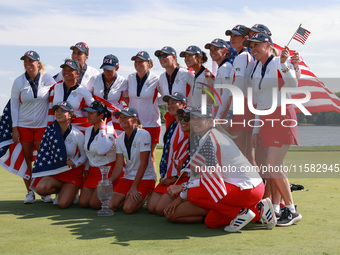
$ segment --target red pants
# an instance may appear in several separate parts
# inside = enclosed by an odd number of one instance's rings
[[[234,185],[227,183],[225,183],[227,190],[227,195],[223,198],[217,203],[213,202],[210,198],[207,192],[201,187],[190,188],[188,191],[188,200],[193,204],[201,207],[209,211],[205,219],[205,224],[210,228],[218,228],[229,225],[232,220],[237,216],[242,208],[247,208],[253,211],[256,215],[253,221],[259,221],[259,213],[258,209],[257,204],[263,197],[265,187],[262,181],[256,188],[250,189],[240,190],[240,188]]]

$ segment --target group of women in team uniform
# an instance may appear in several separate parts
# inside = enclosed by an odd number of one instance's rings
[[[187,68],[183,68],[178,64],[176,51],[171,46],[165,46],[154,53],[165,70],[160,76],[152,72],[153,62],[147,51],[141,51],[131,57],[136,71],[125,79],[118,74],[119,66],[118,58],[111,54],[104,57],[100,72],[86,64],[89,54],[89,47],[82,41],[71,47],[72,55],[61,65],[62,71],[52,78],[44,69],[37,52],[27,51],[22,58],[26,72],[15,80],[11,94],[11,106],[13,141],[21,144],[27,165],[32,174],[33,149],[38,149],[37,161],[42,151],[38,148],[51,131],[60,136],[66,149],[66,166],[44,174],[35,175],[35,164],[33,168],[34,186],[30,180],[24,180],[28,191],[24,203],[34,203],[35,198],[34,189],[46,203],[52,201],[51,194],[57,194],[54,203],[65,209],[78,199],[80,206],[99,209],[101,205],[95,189],[101,178],[99,166],[110,166],[110,179],[113,184],[113,196],[109,205],[112,210],[122,208],[127,213],[134,213],[147,202],[148,211],[165,217],[172,222],[204,222],[208,227],[217,228],[224,226],[227,232],[237,232],[251,221],[262,221],[271,230],[275,225],[290,226],[303,218],[294,204],[287,177],[282,173],[261,177],[261,171],[243,172],[242,168],[256,166],[281,166],[290,145],[298,143],[296,127],[285,127],[265,121],[265,119],[296,120],[294,108],[287,105],[286,115],[281,116],[280,93],[272,94],[273,87],[279,91],[282,87],[296,87],[300,72],[298,68],[299,60],[298,52],[289,59],[289,49],[285,46],[280,55],[273,45],[270,30],[261,23],[248,28],[240,24],[225,32],[230,38],[230,44],[220,38],[215,39],[205,45],[205,49],[209,50],[211,59],[218,65],[215,75],[203,65],[207,60],[207,54],[194,44],[178,54],[184,58]],[[245,97],[243,115],[233,115],[233,108],[237,107],[230,90],[216,87],[220,84],[232,84],[246,95],[248,86],[253,88],[253,101],[257,110],[270,109],[275,96],[279,105],[273,114],[255,117],[248,108]],[[159,104],[167,104],[166,127],[162,157],[160,161],[160,180],[156,187],[156,147],[160,140],[161,126]],[[228,166],[237,171],[206,172],[198,170],[197,166],[217,166]],[[201,109],[203,91],[214,92],[215,99],[208,99],[207,109]],[[250,118],[265,124],[255,128],[230,123],[247,123]],[[231,120],[227,124],[214,126],[214,118]],[[232,48],[237,52],[236,56],[232,56]],[[212,101],[220,103],[211,106]],[[47,127],[49,119],[52,123]]]

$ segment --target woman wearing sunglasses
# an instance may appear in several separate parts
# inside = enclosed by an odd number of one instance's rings
[[[184,109],[186,106],[187,98],[183,94],[175,92],[173,95],[168,95],[163,97],[163,99],[167,104],[167,109],[170,116],[174,119],[167,129],[163,139],[164,143],[163,151],[159,169],[161,178],[153,193],[152,193],[148,202],[148,210],[153,213],[163,216],[164,214],[164,209],[174,198],[170,196],[167,190],[168,186],[176,182],[179,176],[179,172],[176,168],[176,163],[178,166],[178,162],[174,161],[174,157],[176,153],[176,149],[180,144],[183,140],[187,140],[188,138],[184,132],[180,128],[177,110],[180,109]],[[177,181],[182,183],[183,178]]]
[[[99,74],[98,70],[88,65],[87,65],[86,61],[88,60],[89,54],[89,48],[87,44],[83,42],[79,42],[69,48],[73,51],[72,52],[71,56],[72,60],[77,60],[79,63],[80,71],[77,80],[80,85],[87,88],[87,84],[91,78],[91,77]],[[54,78],[58,84],[59,83],[63,81],[64,81],[64,77],[62,73],[63,72],[61,72],[54,76]]]
[[[229,136],[213,127],[213,112],[209,105],[203,114],[200,106],[190,111],[191,117],[190,121],[195,135],[191,144],[194,147],[189,164],[191,169],[197,173],[199,177],[186,183],[183,183],[182,186],[176,185],[169,188],[171,194],[176,194],[182,191],[187,192],[187,198],[192,204],[205,209],[207,214],[204,220],[206,225],[211,228],[218,228],[225,226],[224,230],[228,232],[236,232],[240,230],[252,220],[263,220],[267,225],[267,229],[272,229],[276,224],[276,220],[271,202],[269,198],[261,200],[264,192],[264,185],[256,169],[252,166]]]
[[[158,58],[161,65],[165,70],[165,72],[161,74],[159,79],[160,91],[159,91],[162,96],[168,95],[172,95],[173,93],[178,92],[188,97],[190,92],[191,84],[193,80],[194,74],[188,70],[181,68],[177,60],[176,51],[172,47],[168,46],[164,46],[162,49],[155,51],[154,55]]]
[[[179,193],[176,189],[182,190],[182,186],[180,182],[177,182],[176,185],[172,185],[168,187],[168,193],[175,198],[172,202],[167,205],[164,210],[164,214],[168,221],[172,222],[181,223],[200,223],[206,215],[207,211],[200,207],[193,204],[187,200],[187,192],[184,191]],[[178,146],[179,150],[178,156],[181,158],[177,159],[175,155],[174,162],[178,161],[177,168],[180,173],[181,178],[183,179],[183,176],[190,176],[190,180],[188,177],[187,179],[181,183],[185,183],[186,181],[191,182],[199,178],[199,174],[189,169],[190,153],[194,151],[196,146],[194,145],[193,132],[191,132],[190,121],[190,111],[193,109],[190,107],[186,107],[188,108],[178,110],[178,117],[181,128],[182,131],[186,133],[189,138],[188,140],[185,140],[185,146],[182,142],[180,146]],[[193,143],[190,146],[190,141]]]

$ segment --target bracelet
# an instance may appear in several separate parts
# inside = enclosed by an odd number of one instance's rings
[[[299,67],[294,68],[296,73],[297,72],[300,70]]]
[[[103,125],[98,128],[100,129],[106,129],[107,126],[105,125]]]
[[[172,178],[176,181],[178,178],[178,176],[172,176]]]
[[[188,182],[184,183],[182,183],[182,186],[183,190],[181,191],[185,192],[188,188]]]
[[[290,69],[288,65],[286,68],[281,68],[281,69],[283,73],[287,73]]]

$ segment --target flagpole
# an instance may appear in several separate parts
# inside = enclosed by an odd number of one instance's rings
[[[291,38],[286,46],[288,46],[292,40],[299,28],[301,27],[302,23],[301,23],[296,31]]]

